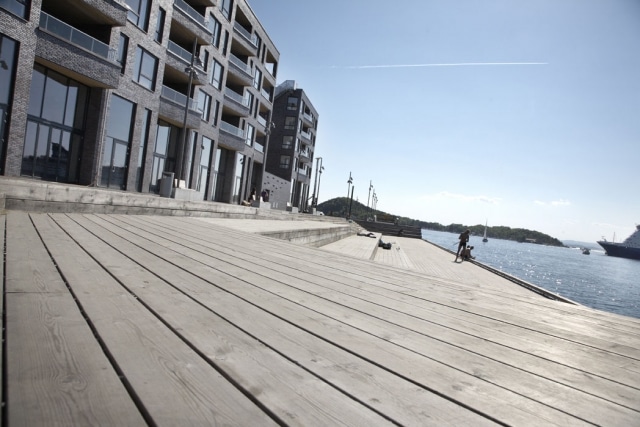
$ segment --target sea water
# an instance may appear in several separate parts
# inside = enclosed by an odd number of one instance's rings
[[[482,243],[482,236],[471,236],[469,244],[475,247],[472,253],[477,261],[574,301],[585,306],[613,313],[640,318],[640,261],[607,256],[603,250],[591,250],[591,255],[584,255],[580,248],[570,248],[547,246],[530,243],[524,243],[490,238],[488,242]],[[423,239],[454,252],[457,248],[458,234],[428,230],[422,230]]]

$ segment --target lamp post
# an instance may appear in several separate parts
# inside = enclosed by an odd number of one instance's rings
[[[318,175],[319,171],[322,166],[322,157],[317,157],[316,160],[316,170],[314,186],[313,194],[312,199],[312,206],[315,208],[317,205],[317,194],[316,190],[318,185]]]
[[[176,188],[180,188],[180,182],[183,172],[183,164],[184,162],[187,143],[187,121],[191,91],[193,83],[193,79],[198,76],[197,69],[195,68],[196,58],[197,40],[194,40],[190,65],[184,69],[189,77],[187,89],[187,94],[184,112],[183,125],[183,131],[181,140],[181,144],[178,148],[178,156],[176,166]],[[198,58],[198,65],[201,64]]]
[[[261,195],[263,190],[264,179],[266,171],[266,164],[268,153],[268,148],[270,137],[271,131],[277,126],[271,121],[269,121],[266,127],[265,132],[266,137],[265,139],[265,143],[263,157],[263,161],[261,171],[261,178],[260,187],[258,195]]]
[[[369,192],[368,193],[367,209],[369,209],[369,203],[371,196],[371,192],[373,188],[372,181],[370,180]]]
[[[350,189],[353,182],[352,176],[350,171],[348,182],[347,180],[348,185],[347,198],[349,198]]]
[[[319,175],[320,174],[318,181],[318,189],[316,195],[316,202],[315,206],[317,207],[317,199],[319,198],[319,194],[321,181],[322,171],[323,173],[324,168],[322,165],[322,160],[320,163]]]

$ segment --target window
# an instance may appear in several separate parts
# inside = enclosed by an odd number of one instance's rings
[[[27,19],[27,0],[0,0],[0,7],[22,18]]]
[[[231,21],[232,9],[233,4],[233,0],[221,0],[220,2],[220,6],[219,8],[222,14],[227,20]]]
[[[252,146],[253,139],[255,132],[255,127],[249,124],[248,123],[247,128],[246,137],[245,142],[247,146]]]
[[[146,32],[148,28],[148,24],[150,11],[151,2],[148,0],[125,0],[126,4],[129,8],[128,15],[128,20]]]
[[[156,27],[154,36],[154,40],[159,43],[162,43],[164,29],[166,13],[164,9],[160,8],[159,7],[159,11],[156,23]]]
[[[254,79],[253,84],[254,88],[255,88],[259,90],[261,86],[262,78],[262,72],[258,69],[256,68],[254,75]]]
[[[296,111],[298,106],[298,98],[296,97],[288,97],[287,104],[287,109],[289,110]]]
[[[213,114],[213,126],[217,126],[218,125],[218,121],[220,106],[220,102],[216,100],[214,103]]]
[[[117,61],[121,66],[121,74],[125,73],[127,55],[128,51],[129,40],[128,36],[121,33],[120,35],[120,39],[118,47],[117,56]]]
[[[211,75],[210,82],[216,89],[220,90],[221,86],[222,86],[223,68],[221,64],[217,61],[214,58],[213,65]]]
[[[136,188],[138,192],[142,192],[143,178],[144,177],[145,163],[144,161],[146,157],[147,151],[147,141],[152,114],[151,110],[145,108],[143,115],[143,121],[141,130],[141,134],[139,146],[139,151],[137,163],[136,180]]]
[[[7,37],[0,34],[0,82],[5,82],[0,85],[0,175],[4,172],[5,159],[3,155],[5,152],[4,145],[7,140],[7,134],[8,129],[6,129],[8,111],[10,111],[10,102],[12,98],[14,85],[13,81],[14,77],[14,69],[16,65],[17,42]]]
[[[205,92],[199,89],[198,100],[198,111],[200,111],[202,115],[202,120],[209,121],[211,109],[211,105],[212,97]]]
[[[148,52],[138,46],[136,53],[134,76],[133,80],[149,90],[155,90],[155,80],[158,60]]]
[[[286,116],[285,119],[284,129],[291,130],[295,130],[296,126],[296,121],[297,123],[296,117],[290,116]]]
[[[220,22],[211,14],[208,23],[208,27],[211,31],[213,35],[212,38],[212,45],[219,49],[220,45],[222,31],[222,27]]]
[[[282,155],[281,157],[280,155],[280,160],[279,167],[282,169],[289,169],[291,160],[291,158],[290,156]]]
[[[293,136],[284,136],[283,138],[282,145],[282,149],[291,149],[293,146]]]

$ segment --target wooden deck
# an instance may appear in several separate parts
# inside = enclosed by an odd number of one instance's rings
[[[455,264],[447,252],[436,252],[398,239],[392,249],[375,253],[404,257],[410,265],[400,269],[392,260],[371,260],[296,244],[224,226],[224,222],[201,218],[76,214],[30,214],[11,211],[2,217],[5,247],[4,279],[3,413],[3,426],[127,426],[294,425],[303,426],[460,425],[572,426],[577,425],[640,426],[640,320],[546,299],[519,288],[469,263]]]

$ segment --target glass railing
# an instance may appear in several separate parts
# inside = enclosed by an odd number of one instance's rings
[[[190,65],[193,57],[192,53],[183,48],[177,44],[170,40],[168,42],[168,48],[167,50],[176,56],[183,61],[186,65]],[[197,57],[194,62],[194,66],[198,71],[204,75],[206,75],[206,72],[203,67],[199,59]]]
[[[264,147],[261,143],[255,142],[254,145],[254,149],[259,152],[264,153]]]
[[[40,17],[39,28],[44,30],[72,44],[90,52],[96,55],[112,62],[116,62],[116,50],[111,48],[106,44],[84,33],[44,12],[40,12]]]
[[[207,20],[206,22],[205,17],[200,14],[183,0],[174,0],[174,6],[181,10],[191,18],[198,24],[202,26],[207,32],[211,34],[212,32],[208,25]]]
[[[237,67],[245,73],[250,77],[254,77],[251,69],[249,65],[231,53],[229,56],[230,63],[231,63]]]
[[[300,133],[302,137],[310,141],[312,136],[310,135],[312,134],[302,131],[300,132],[302,133]]]
[[[310,115],[306,113],[303,113],[303,117],[307,119],[308,121],[313,123],[313,117]]]
[[[258,46],[257,36],[254,33],[253,35],[238,23],[236,21],[234,24],[234,30],[244,37],[247,41],[251,43],[253,46],[257,48]]]
[[[267,91],[263,89],[261,89],[261,94],[269,103],[273,102],[271,100],[271,94]]]
[[[259,115],[258,114],[257,119],[258,123],[265,127],[267,126],[267,120],[263,117]]]
[[[249,106],[249,98],[245,96],[243,96],[232,90],[228,88],[226,88],[224,93],[226,97],[230,98],[236,102],[248,108]]]
[[[244,131],[241,129],[224,121],[220,121],[220,129],[225,132],[237,137],[243,139],[245,138]]]
[[[168,100],[185,107],[188,98],[186,95],[172,89],[166,86],[162,86],[161,97]],[[189,99],[189,109],[195,112],[199,110],[196,108],[198,107],[197,102],[192,99]]]

